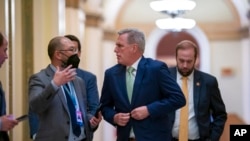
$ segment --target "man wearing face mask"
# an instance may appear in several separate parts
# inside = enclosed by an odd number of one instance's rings
[[[97,80],[95,75],[87,71],[83,70],[77,67],[80,61],[79,56],[80,58],[81,49],[81,45],[79,40],[76,36],[72,35],[65,35],[65,37],[66,37],[72,41],[74,45],[74,48],[72,48],[72,52],[76,53],[69,57],[64,53],[63,55],[65,55],[65,60],[62,61],[63,66],[67,66],[71,64],[74,68],[78,68],[76,69],[77,76],[81,78],[85,81],[87,98],[87,110],[88,114],[87,115],[90,120],[90,123],[97,123],[99,124],[102,119],[102,117],[100,114],[97,119],[95,116],[94,117],[96,111],[99,104],[99,99],[97,85]],[[30,110],[29,114],[30,137],[34,139],[37,131],[38,129],[39,121],[37,115],[31,111]],[[91,132],[91,138],[93,138],[93,132]]]
[[[97,127],[99,122],[97,121],[90,122],[90,118],[87,111],[87,99],[86,92],[85,81],[80,78],[76,76],[76,68],[74,68],[78,66],[80,59],[74,56],[77,54],[77,49],[75,49],[73,43],[67,37],[59,36],[54,38],[49,42],[48,49],[48,54],[50,58],[51,62],[46,68],[35,74],[30,77],[29,82],[29,100],[30,108],[34,113],[38,115],[39,121],[39,126],[38,130],[36,134],[35,141],[59,141],[63,140],[72,141],[91,141],[91,131]]]
[[[84,80],[86,85],[87,97],[88,109],[87,107],[88,112],[90,115],[91,121],[89,122],[91,122],[96,119],[95,118],[93,115],[95,115],[97,109],[99,104],[99,98],[97,86],[97,81],[96,76],[92,73],[82,69],[78,68],[76,70],[78,76]],[[69,63],[78,61],[81,54],[81,44],[79,40],[76,36],[69,34],[64,36],[68,38],[73,42],[75,48],[78,50],[77,55],[72,56],[68,62]],[[98,122],[100,122],[102,118],[102,117],[99,112],[98,119],[99,119]],[[71,63],[73,64],[75,63]]]

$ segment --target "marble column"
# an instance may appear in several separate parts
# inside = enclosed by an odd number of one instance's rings
[[[99,94],[100,96],[102,84],[102,77],[101,77],[103,73],[102,68],[102,56],[103,48],[102,44],[103,32],[101,26],[102,17],[101,13],[97,13],[89,11],[86,11],[85,34],[84,42],[82,43],[83,49],[81,55],[81,59],[83,59],[84,67],[87,70],[95,74],[97,78],[97,82]],[[102,121],[98,129],[95,133],[94,137],[94,141],[98,141],[103,140],[102,137],[103,130],[102,129]]]
[[[104,29],[103,44],[103,56],[102,61],[103,65],[102,70],[103,72],[107,69],[111,67],[117,63],[116,56],[114,52],[115,46],[115,42],[117,35],[115,30],[111,29]],[[103,140],[106,141],[115,141],[116,139],[116,130],[113,125],[109,124],[108,122],[104,121],[103,124]],[[102,76],[103,79],[105,77],[103,76]],[[102,74],[104,75],[104,73]]]

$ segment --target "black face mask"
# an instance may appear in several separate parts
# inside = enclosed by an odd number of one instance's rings
[[[72,65],[72,68],[78,68],[78,66],[80,62],[80,60],[77,54],[73,54],[75,55],[70,56],[67,61],[68,62],[64,62],[63,60],[63,67],[65,67],[65,68],[70,65]]]
[[[80,60],[77,54],[73,54],[75,55],[70,56],[67,61],[67,66],[72,65],[72,68],[78,68],[78,66],[80,62]]]

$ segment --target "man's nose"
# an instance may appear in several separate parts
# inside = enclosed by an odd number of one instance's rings
[[[186,68],[188,65],[187,61],[186,63],[185,61],[183,64],[183,68],[184,66]]]
[[[117,47],[115,47],[114,50],[115,53],[117,53]]]

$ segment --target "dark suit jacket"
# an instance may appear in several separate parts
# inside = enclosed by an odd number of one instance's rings
[[[77,72],[77,76],[81,78],[85,81],[87,97],[87,103],[88,107],[87,105],[88,110],[87,108],[89,115],[88,113],[89,118],[93,118],[92,117],[95,113],[98,107],[99,103],[99,98],[97,84],[97,80],[95,75],[87,71],[81,69],[77,69],[76,72]]]
[[[94,115],[99,103],[99,98],[97,86],[97,80],[95,75],[89,72],[78,68],[76,71],[77,72],[77,76],[81,78],[85,81],[87,97],[87,107],[88,115],[87,113],[89,120]],[[37,114],[36,114],[29,109],[29,121],[30,133],[31,139],[36,132],[37,134],[39,124],[39,120]]]
[[[1,81],[0,84],[0,116],[7,114],[6,113],[6,107],[5,96],[4,92],[2,88]],[[7,132],[5,131],[0,131],[0,141],[9,141],[9,137]]]
[[[194,110],[196,119],[198,123],[199,133],[202,140],[210,139],[213,141],[218,141],[223,131],[224,127],[227,117],[227,115],[224,103],[222,99],[218,85],[217,79],[213,76],[203,72],[196,70],[194,70],[194,85],[193,89],[194,93],[193,95],[194,101]],[[177,71],[176,67],[172,68],[170,68],[170,72],[176,80],[176,75]],[[175,115],[176,114],[172,114],[171,117],[174,121]]]
[[[70,116],[68,108],[64,94],[61,88],[55,91],[51,83],[54,75],[54,71],[48,66],[46,69],[42,70],[38,73],[31,76],[29,82],[29,99],[30,107],[34,112],[38,114],[39,118],[39,123],[40,121],[39,127],[35,141],[60,141],[64,140],[69,136],[70,126]],[[84,126],[87,139],[87,141],[91,141],[90,133],[90,129],[89,120],[87,117],[87,106],[85,82],[81,78],[77,77],[72,81],[75,89],[77,98],[84,122]]]
[[[140,61],[136,72],[136,76],[134,84],[132,100],[131,105],[127,96],[126,85],[126,66],[118,64],[107,70],[106,71],[102,90],[101,101],[103,105],[102,112],[104,119],[113,125],[117,127],[117,141],[128,141],[129,135],[132,126],[136,137],[136,141],[171,141],[171,127],[172,123],[170,122],[168,114],[185,105],[185,99],[183,94],[180,88],[169,73],[168,68],[166,64],[162,62],[142,57]],[[113,120],[115,113],[129,113],[134,109],[141,106],[147,106],[150,115],[146,118],[142,120],[136,120],[131,118],[127,125],[123,127],[115,124]]]

